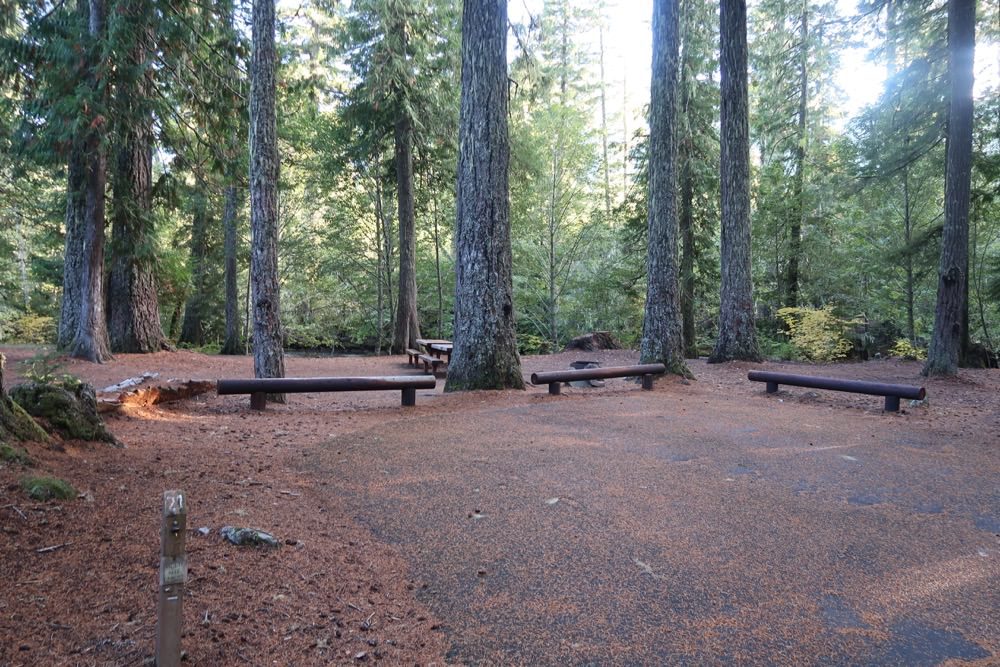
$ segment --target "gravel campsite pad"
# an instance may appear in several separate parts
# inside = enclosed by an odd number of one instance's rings
[[[182,643],[188,664],[730,664],[997,664],[1000,650],[1000,371],[964,371],[955,379],[921,381],[918,362],[881,361],[827,366],[690,363],[697,380],[660,379],[649,393],[628,379],[608,379],[603,387],[564,387],[562,396],[549,396],[545,386],[510,392],[444,393],[418,389],[416,407],[402,409],[398,391],[289,395],[289,403],[251,413],[248,397],[206,393],[170,403],[126,406],[107,416],[107,427],[125,447],[68,441],[55,448],[27,445],[35,466],[0,465],[0,665],[142,664],[154,651],[161,493],[183,488],[188,498],[188,571]],[[104,366],[69,361],[65,369],[100,389],[149,372],[149,382],[252,376],[251,359],[167,352],[150,355],[120,355]],[[749,368],[925,385],[929,401],[884,415],[879,397],[786,387],[773,396],[745,378]],[[288,376],[396,375],[411,372],[404,357],[287,357]],[[607,351],[525,357],[524,372],[561,369],[582,358],[610,366],[638,362],[633,352]],[[80,493],[77,499],[35,501],[23,492],[20,480],[28,474],[64,478]],[[219,534],[230,525],[268,534],[279,546],[236,546]],[[8,384],[17,383],[18,363],[36,352],[25,348],[0,348],[8,356]]]

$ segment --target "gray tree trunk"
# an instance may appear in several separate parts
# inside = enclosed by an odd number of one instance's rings
[[[237,227],[237,213],[239,205],[239,189],[232,182],[225,190],[225,206],[223,216],[224,237],[225,287],[225,338],[220,354],[233,355],[243,354],[243,336],[239,309],[237,280],[238,276],[237,259],[238,232]]]
[[[683,349],[685,357],[694,359],[698,356],[695,321],[695,264],[697,249],[695,242],[694,218],[693,127],[690,117],[691,89],[693,85],[689,75],[691,69],[689,61],[691,42],[694,37],[694,26],[695,12],[689,0],[683,4],[680,67],[680,107],[681,119],[677,120],[683,134],[678,140],[678,152],[680,168],[679,201],[679,227],[681,238],[680,282],[681,286],[680,304],[681,308]]]
[[[417,305],[414,193],[413,184],[413,161],[412,150],[413,132],[412,121],[404,112],[397,121],[395,127],[395,160],[397,183],[397,196],[399,227],[399,286],[395,325],[394,346],[396,352],[401,353],[407,348],[416,348],[416,339],[421,337],[419,316]]]
[[[933,334],[923,375],[953,375],[957,373],[963,336],[968,264],[969,221],[973,108],[972,98],[976,0],[950,0],[948,4],[948,37],[950,96],[945,177],[945,220],[941,245],[937,299]]]
[[[718,338],[709,362],[720,362],[735,360],[760,361],[760,354],[756,338],[750,252],[749,148],[747,66],[746,0],[722,0],[720,8],[721,136],[721,296]]]
[[[643,363],[662,362],[669,372],[685,376],[691,375],[684,361],[679,286],[678,243],[679,229],[677,213],[676,183],[677,179],[676,115],[679,54],[679,0],[654,0],[652,25],[653,31],[652,75],[650,105],[648,236],[647,265],[647,291],[640,353]]]
[[[193,195],[194,203],[190,247],[190,264],[192,268],[192,288],[185,305],[183,321],[179,338],[180,342],[200,347],[205,344],[204,320],[207,315],[211,298],[206,285],[209,220],[208,205],[205,192],[209,186],[200,178],[197,184],[198,189]]]
[[[151,136],[147,126],[125,138],[118,155],[116,176],[114,185],[115,197],[111,269],[108,282],[109,335],[112,351],[119,352],[148,353],[169,348],[161,326],[152,252],[153,232],[151,215]]]
[[[280,316],[280,289],[278,269],[278,208],[277,204],[279,167],[277,147],[275,106],[275,0],[254,0],[252,26],[253,53],[251,68],[250,111],[250,155],[251,245],[250,269],[253,316],[253,348],[255,377],[284,377],[283,343]],[[285,394],[271,394],[267,400],[285,403]]]
[[[67,200],[65,220],[65,234],[62,299],[57,338],[58,349],[67,350],[75,338],[82,306],[83,288],[81,281],[83,274],[83,239],[85,226],[85,178],[86,174],[82,144],[84,140],[75,141],[70,153],[68,162],[67,191]]]
[[[151,82],[143,74],[130,89],[118,91],[123,101],[116,110],[130,126],[122,133],[115,166],[113,232],[111,248],[111,269],[108,281],[108,324],[111,349],[115,352],[147,353],[169,348],[161,325],[153,255],[154,233],[152,215],[152,131],[147,99],[150,93]],[[145,39],[149,36],[140,30],[135,36],[136,42],[130,54],[130,67],[143,70],[146,58]],[[145,2],[122,3],[120,10],[144,18]]]
[[[104,123],[95,120],[89,124],[84,148],[83,207],[79,284],[80,307],[75,334],[67,350],[70,356],[100,363],[111,359],[106,322],[103,283],[105,228],[106,161],[103,147]],[[88,31],[91,45],[96,52],[105,30],[105,4],[103,0],[89,0],[89,12]],[[97,61],[91,60],[89,64],[88,83],[96,92],[102,84],[97,79]]]
[[[513,299],[508,177],[509,162],[507,65],[506,58],[507,0],[465,0],[462,30],[462,89],[460,119],[456,230],[456,282],[453,349],[446,387],[447,391],[478,389],[523,388],[524,384],[517,348]]]
[[[242,192],[239,183],[240,145],[238,128],[242,126],[242,122],[233,123],[226,152],[227,166],[225,171],[227,180],[223,217],[224,245],[225,317],[225,337],[220,353],[227,355],[241,355],[245,353],[245,346],[238,290],[238,269],[237,260],[239,239],[238,223]],[[237,82],[240,76],[236,54],[238,43],[238,36],[234,22],[234,0],[223,0],[219,5],[220,18],[228,30],[227,39],[231,41],[232,48],[227,51],[226,64],[229,74]],[[230,104],[242,109],[246,101],[234,94],[229,96]]]
[[[799,100],[797,112],[797,142],[795,152],[793,184],[793,204],[791,216],[788,263],[786,269],[786,306],[795,308],[799,303],[802,227],[805,215],[805,203],[804,196],[808,87],[808,0],[802,0],[800,20],[799,89]]]

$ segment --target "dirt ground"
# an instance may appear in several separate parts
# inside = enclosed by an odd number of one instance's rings
[[[443,394],[441,389],[417,391],[417,407],[402,408],[398,392],[298,394],[260,414],[248,410],[248,397],[207,394],[176,403],[124,408],[107,423],[126,448],[67,441],[57,448],[28,445],[37,467],[0,466],[0,665],[140,664],[153,654],[162,491],[177,488],[188,494],[188,564],[183,643],[189,664],[731,664],[1000,664],[1000,371],[963,371],[957,379],[922,381],[917,363],[886,360],[829,366],[690,363],[697,380],[660,379],[652,393],[625,379],[549,397],[545,386],[510,392]],[[252,376],[251,359],[165,352],[152,355],[121,355],[106,365],[69,362],[64,369],[101,388],[145,372],[160,372],[158,380]],[[880,397],[790,388],[770,397],[745,377],[753,368],[926,385],[928,403],[883,415]],[[288,376],[396,375],[410,372],[403,357],[286,358]],[[24,474],[50,474],[72,482],[81,499],[34,503],[18,487]],[[632,351],[526,356],[524,375],[589,358],[610,366],[637,361]],[[218,537],[225,524],[271,531],[286,544],[275,550],[236,548]],[[3,347],[11,385],[32,349]]]

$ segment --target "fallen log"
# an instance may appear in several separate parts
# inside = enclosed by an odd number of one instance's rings
[[[131,406],[143,407],[189,399],[215,390],[217,383],[213,380],[193,379],[184,381],[176,380],[169,380],[167,384],[161,385],[137,388],[130,391],[122,392],[115,397],[102,397],[98,399],[98,411],[104,413],[115,411],[126,405]]]

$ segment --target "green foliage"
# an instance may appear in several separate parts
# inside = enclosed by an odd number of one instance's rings
[[[852,349],[852,345],[848,337],[849,330],[859,321],[841,319],[835,315],[831,305],[816,309],[803,307],[795,308],[781,308],[777,313],[789,330],[789,341],[799,355],[812,361],[827,362],[845,358]]]
[[[34,462],[30,457],[25,449],[21,448],[13,447],[5,443],[0,442],[0,462],[16,464],[26,467],[34,466]]]
[[[6,342],[18,344],[41,345],[54,343],[56,331],[56,321],[53,317],[30,312],[17,316],[3,324],[0,340]]]
[[[28,380],[42,384],[52,384],[66,382],[80,382],[74,376],[60,372],[65,366],[66,361],[64,356],[58,351],[54,349],[44,349],[31,357],[21,362],[22,374]]]
[[[900,358],[906,360],[926,360],[926,349],[918,348],[905,338],[901,338],[895,342],[893,346],[889,351],[890,356]]]
[[[53,477],[42,476],[38,477],[26,477],[21,480],[21,488],[31,499],[43,502],[54,499],[61,500],[68,500],[75,499],[78,495],[76,490],[69,482]]]
[[[530,355],[547,354],[551,352],[551,341],[537,335],[529,333],[518,333],[517,338],[518,350],[521,355]]]
[[[758,326],[758,343],[762,356],[767,359],[787,361],[792,360],[798,360],[802,358],[794,344],[790,342],[784,332],[767,330],[765,328]]]
[[[335,346],[335,341],[328,331],[324,331],[320,323],[314,321],[306,323],[291,323],[284,328],[285,339],[284,344],[286,348],[306,350],[316,350],[327,349],[332,350]]]

